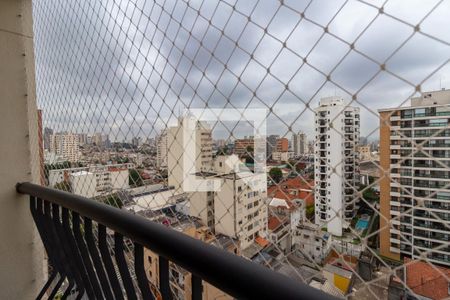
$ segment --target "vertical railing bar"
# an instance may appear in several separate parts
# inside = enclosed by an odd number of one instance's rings
[[[115,231],[114,236],[114,248],[115,256],[117,264],[128,299],[137,299],[135,290],[134,289],[133,283],[128,267],[124,254],[123,236]]]
[[[94,292],[95,296],[99,299],[103,299],[104,297],[97,277],[93,267],[93,264],[90,258],[80,227],[81,226],[80,221],[80,217],[78,213],[72,211],[72,227],[74,236],[74,240],[78,248],[81,259],[85,269],[87,272],[87,276],[90,282]]]
[[[66,278],[61,277],[57,282],[49,296],[48,299],[54,299],[61,286],[65,279]]]
[[[86,268],[84,266],[83,261],[79,252],[76,244],[75,239],[72,233],[72,229],[70,228],[69,219],[69,211],[66,207],[61,207],[61,212],[62,227],[69,244],[71,253],[74,260],[77,265],[77,270],[81,271],[80,272],[81,278],[83,280],[86,291],[90,299],[94,299],[95,295],[94,291],[88,276]]]
[[[42,200],[38,199],[37,201],[34,196],[30,196],[30,210],[43,244],[48,256],[49,261],[51,264],[53,269],[47,281],[44,285],[36,298],[37,299],[41,299],[45,294],[47,290],[58,275],[58,273],[61,278],[65,278],[66,276],[61,267],[57,253],[58,250],[51,246],[51,242],[50,233],[45,234],[45,223],[43,219],[44,218],[42,208]]]
[[[121,286],[117,277],[112,259],[108,249],[106,238],[106,228],[103,224],[98,224],[98,240],[99,248],[103,262],[105,267],[116,299],[124,299]]]
[[[46,235],[49,240],[51,248],[56,250],[54,252],[58,262],[59,262],[59,266],[60,272],[64,272],[65,275],[69,283],[73,285],[76,283],[80,294],[84,294],[84,287],[78,276],[78,274],[72,261],[68,255],[67,245],[61,240],[60,235],[60,228],[58,225],[58,219],[60,214],[56,213],[52,216],[50,208],[50,203],[46,201],[40,199],[37,204],[38,210],[43,210],[43,217],[42,221],[46,229]]]
[[[203,293],[202,279],[199,277],[193,274],[191,276],[191,283],[192,295],[191,299],[194,300],[202,300],[202,291]]]
[[[74,286],[74,282],[72,281],[70,281],[62,297],[62,299],[67,299],[71,293],[72,290]]]
[[[95,244],[95,241],[93,236],[92,225],[92,220],[84,216],[84,225],[85,237],[89,252],[95,267],[96,271],[98,277],[104,293],[106,299],[113,299],[113,296],[110,285],[101,260],[99,252]]]
[[[164,300],[171,300],[172,296],[170,288],[169,267],[169,262],[165,257],[161,256],[159,256],[159,270],[160,290],[161,294]]]
[[[42,299],[47,291],[47,290],[50,286],[59,273],[55,272],[52,272],[48,279],[40,291],[36,299]]]
[[[52,204],[52,216],[50,216],[50,205],[48,202],[44,202],[44,208],[48,216],[52,218],[50,221],[52,226],[58,239],[58,243],[54,247],[62,247],[63,252],[63,261],[66,260],[68,264],[66,266],[67,270],[72,273],[71,274],[76,283],[79,295],[83,295],[86,290],[78,268],[77,269],[77,264],[72,254],[71,247],[68,243],[68,238],[64,232],[61,223],[59,210],[59,206]]]
[[[143,298],[146,299],[154,299],[153,295],[150,290],[150,286],[147,278],[144,266],[144,253],[143,246],[135,242],[134,245],[134,263],[135,271],[139,287]]]

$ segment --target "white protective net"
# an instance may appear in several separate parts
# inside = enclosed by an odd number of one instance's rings
[[[263,1],[249,0],[153,0],[51,1],[33,2],[37,100],[42,113],[45,166],[42,183],[126,209],[242,256],[337,296],[359,299],[387,299],[388,295],[416,294],[435,299],[448,297],[450,257],[450,92],[444,89],[450,86],[450,1],[274,0]],[[190,287],[185,285],[186,272],[173,265],[171,272],[171,287],[175,298],[182,299]],[[209,299],[228,297],[209,287]],[[152,282],[152,264],[147,262],[148,280]]]

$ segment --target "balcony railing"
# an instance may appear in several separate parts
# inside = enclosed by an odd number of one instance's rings
[[[63,294],[64,299],[67,295],[78,294],[79,298],[84,295],[91,299],[136,299],[140,297],[147,299],[172,299],[169,275],[169,262],[177,265],[192,273],[191,299],[202,299],[202,280],[211,284],[233,297],[240,299],[335,299],[329,295],[240,257],[129,212],[73,194],[28,183],[19,183],[16,188],[19,193],[30,195],[30,210],[47,253],[52,270],[48,280],[37,297],[42,298],[47,295],[51,300],[58,292]],[[159,281],[157,289],[147,278],[144,264],[144,247],[159,255]],[[128,261],[124,238],[128,241],[132,241],[134,250],[133,258]],[[108,232],[113,232],[113,245],[108,244]],[[109,246],[115,251],[110,253]],[[134,265],[129,262],[134,261]]]

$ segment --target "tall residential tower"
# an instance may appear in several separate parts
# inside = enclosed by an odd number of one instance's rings
[[[328,232],[336,236],[342,236],[343,231],[349,224],[356,212],[356,192],[359,182],[359,166],[357,146],[358,146],[360,121],[359,116],[359,108],[347,106],[342,98],[336,97],[328,97],[321,99],[319,106],[315,111],[316,138],[314,147],[315,151],[315,223],[327,228]]]
[[[386,173],[380,181],[380,211],[383,216],[380,220],[380,253],[384,256],[394,259],[400,259],[405,256],[415,259],[419,259],[422,252],[429,261],[450,266],[450,186],[450,90],[423,93],[421,97],[411,98],[411,106],[380,110],[380,164]]]
[[[78,134],[68,133],[57,133],[50,136],[50,151],[60,156],[64,159],[71,162],[75,162],[80,159],[79,138]]]
[[[295,132],[292,136],[292,141],[294,153],[295,156],[298,157],[300,156],[308,153],[308,148],[307,137],[305,133],[300,131],[296,135]]]
[[[184,192],[183,185],[188,174],[194,174],[200,172],[209,172],[213,171],[212,140],[211,130],[208,124],[191,119],[189,116],[179,118],[177,126],[169,128],[167,134],[167,144],[168,180],[168,184],[175,187],[175,191],[178,193]],[[186,149],[184,145],[190,143],[194,149]],[[194,124],[191,132],[188,126],[192,122],[196,123]],[[190,169],[185,169],[188,164]]]

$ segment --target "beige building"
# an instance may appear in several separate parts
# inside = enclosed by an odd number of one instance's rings
[[[395,259],[400,259],[404,256],[419,259],[422,252],[429,261],[441,264],[450,265],[450,249],[449,245],[450,235],[448,229],[450,222],[450,188],[448,187],[450,175],[450,90],[423,93],[421,97],[411,98],[411,106],[380,110],[380,164],[385,173],[380,182],[380,201],[382,218],[380,218],[380,254]]]
[[[196,192],[191,194],[190,201],[190,214],[195,217],[199,218],[215,232],[238,239],[240,241],[241,249],[245,249],[254,243],[255,239],[259,236],[265,238],[267,235],[267,203],[266,205],[267,193],[266,186],[257,182],[263,179],[250,172],[236,172],[236,166],[239,162],[236,156],[218,156],[215,162],[216,168],[214,174],[208,174],[208,179],[217,179],[221,181],[220,190],[213,192]],[[232,167],[225,161],[231,161],[234,167]]]
[[[223,249],[229,252],[239,255],[240,253],[238,242],[228,238],[228,237],[215,235],[205,226],[197,228],[191,225],[184,228],[175,228],[192,237],[200,240],[206,243]],[[177,299],[191,300],[192,282],[192,274],[181,268],[169,261],[170,284],[172,292]],[[148,279],[152,285],[152,291],[158,295],[157,299],[162,299],[158,294],[159,284],[159,256],[152,251],[144,248],[144,266]],[[207,282],[202,281],[202,290],[203,292],[202,299],[207,300],[214,300],[218,299],[231,300],[234,299],[228,295]]]
[[[125,163],[127,164],[103,165],[94,165],[87,167],[72,168],[49,170],[49,186],[52,187],[59,183],[64,182],[70,185],[73,193],[90,198],[111,193],[120,190],[129,188],[129,170],[135,166],[131,163]]]
[[[174,187],[177,193],[184,192],[183,183],[187,175],[199,172],[209,172],[213,170],[212,143],[211,130],[206,123],[196,122],[194,133],[189,133],[185,141],[185,126],[190,122],[189,117],[183,117],[178,120],[178,126],[168,128],[167,146],[168,148],[168,155],[167,159],[168,163],[168,185]],[[185,149],[185,144],[187,144],[192,143],[194,149]],[[185,168],[189,165],[188,169]]]
[[[294,158],[294,152],[290,152],[286,151],[287,152],[281,152],[276,151],[272,152],[272,160],[278,162],[287,162],[291,159]]]
[[[368,161],[372,160],[372,153],[369,145],[364,145],[366,146],[359,146],[358,149],[361,162],[362,161]]]
[[[50,136],[50,151],[60,156],[64,159],[71,162],[75,162],[80,159],[79,136],[78,134],[68,133],[57,133]]]
[[[309,152],[307,137],[306,133],[300,131],[296,135],[295,132],[292,136],[292,142],[294,155],[297,157],[301,156],[305,154],[308,154]]]
[[[167,168],[168,150],[167,144],[168,140],[167,131],[163,130],[160,135],[157,136],[156,141],[156,149],[157,151],[156,164],[158,168]]]

